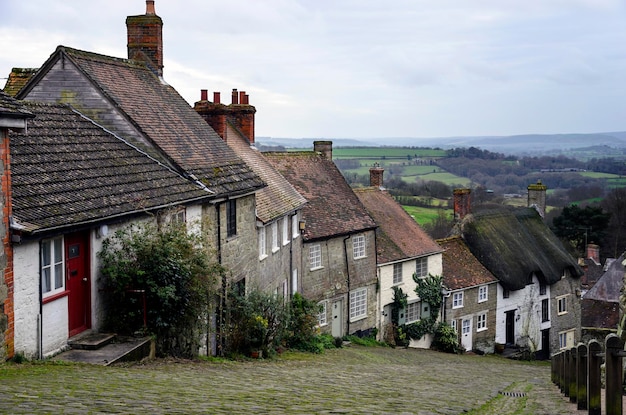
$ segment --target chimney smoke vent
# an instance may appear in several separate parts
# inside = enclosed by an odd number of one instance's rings
[[[155,9],[155,1],[153,0],[146,0],[146,15],[154,15],[156,14]]]

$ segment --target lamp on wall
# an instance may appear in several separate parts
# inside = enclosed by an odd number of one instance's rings
[[[304,220],[299,220],[298,224],[298,228],[301,234],[304,233],[304,232],[306,228],[306,221]]]

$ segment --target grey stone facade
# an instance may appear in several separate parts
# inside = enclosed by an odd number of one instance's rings
[[[571,277],[568,274],[559,281],[550,286],[550,317],[551,321],[550,338],[550,348],[551,352],[556,352],[560,349],[559,334],[566,332],[573,332],[573,343],[566,346],[569,347],[575,346],[581,339],[581,330],[580,326],[581,316],[580,279]],[[564,312],[559,313],[559,299],[563,300],[566,308]]]

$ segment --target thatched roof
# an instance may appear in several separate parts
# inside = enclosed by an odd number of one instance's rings
[[[502,209],[485,211],[467,216],[460,225],[462,235],[474,256],[497,277],[504,288],[511,290],[521,289],[531,282],[533,273],[543,282],[550,285],[560,280],[567,269],[573,277],[580,277],[583,273],[576,261],[565,249],[560,241],[546,225],[535,209],[530,208],[511,210]]]

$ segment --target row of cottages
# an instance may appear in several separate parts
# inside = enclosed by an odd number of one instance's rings
[[[129,60],[59,46],[38,71],[13,71],[17,74],[29,73],[29,77],[7,82],[36,116],[26,134],[10,134],[12,157],[12,212],[10,224],[14,276],[6,285],[8,294],[3,306],[6,319],[5,343],[9,344],[8,356],[17,350],[30,357],[44,357],[62,350],[70,337],[89,329],[98,331],[102,324],[102,302],[99,294],[97,253],[105,236],[131,222],[148,218],[159,221],[179,220],[195,226],[211,238],[217,260],[229,270],[231,280],[236,283],[259,276],[258,234],[255,194],[267,185],[162,77],[162,20],[154,13],[154,1],[147,1],[146,14],[127,18]],[[277,281],[285,281],[286,275],[275,275]],[[266,283],[277,287],[280,282]]]
[[[377,326],[379,330],[379,340],[390,339],[393,331],[391,307],[394,300],[394,288],[407,295],[407,307],[399,312],[398,324],[409,324],[430,316],[429,304],[421,301],[415,290],[417,285],[413,277],[423,278],[432,275],[442,275],[442,249],[417,223],[383,187],[383,169],[376,166],[370,169],[370,187],[353,189],[356,194],[378,226],[376,233],[377,276],[379,283],[378,301],[380,312],[377,316]],[[422,339],[410,341],[409,347],[429,347],[432,340],[430,335]]]
[[[476,348],[491,352],[491,346],[487,346],[479,332],[495,329],[495,344],[522,347],[548,357],[551,351],[573,346],[581,339],[580,277],[584,274],[577,262],[564,248],[559,240],[543,221],[542,214],[545,210],[545,186],[539,183],[529,186],[528,208],[491,208],[476,212],[470,211],[470,192],[467,188],[455,191],[455,215],[459,219],[453,233],[460,237],[471,253],[499,282],[494,287],[488,274],[481,271],[481,280],[477,280],[476,288],[470,283],[456,290],[454,286],[448,286],[450,296],[446,319],[456,326],[461,336],[461,342],[467,347],[469,340],[462,340],[467,335],[481,341],[480,346],[472,339],[472,349]],[[448,285],[453,275],[446,275],[446,256],[444,252],[444,276]],[[458,272],[466,273],[470,271],[462,268]],[[464,312],[469,304],[473,309]],[[492,300],[495,296],[495,309]]]

